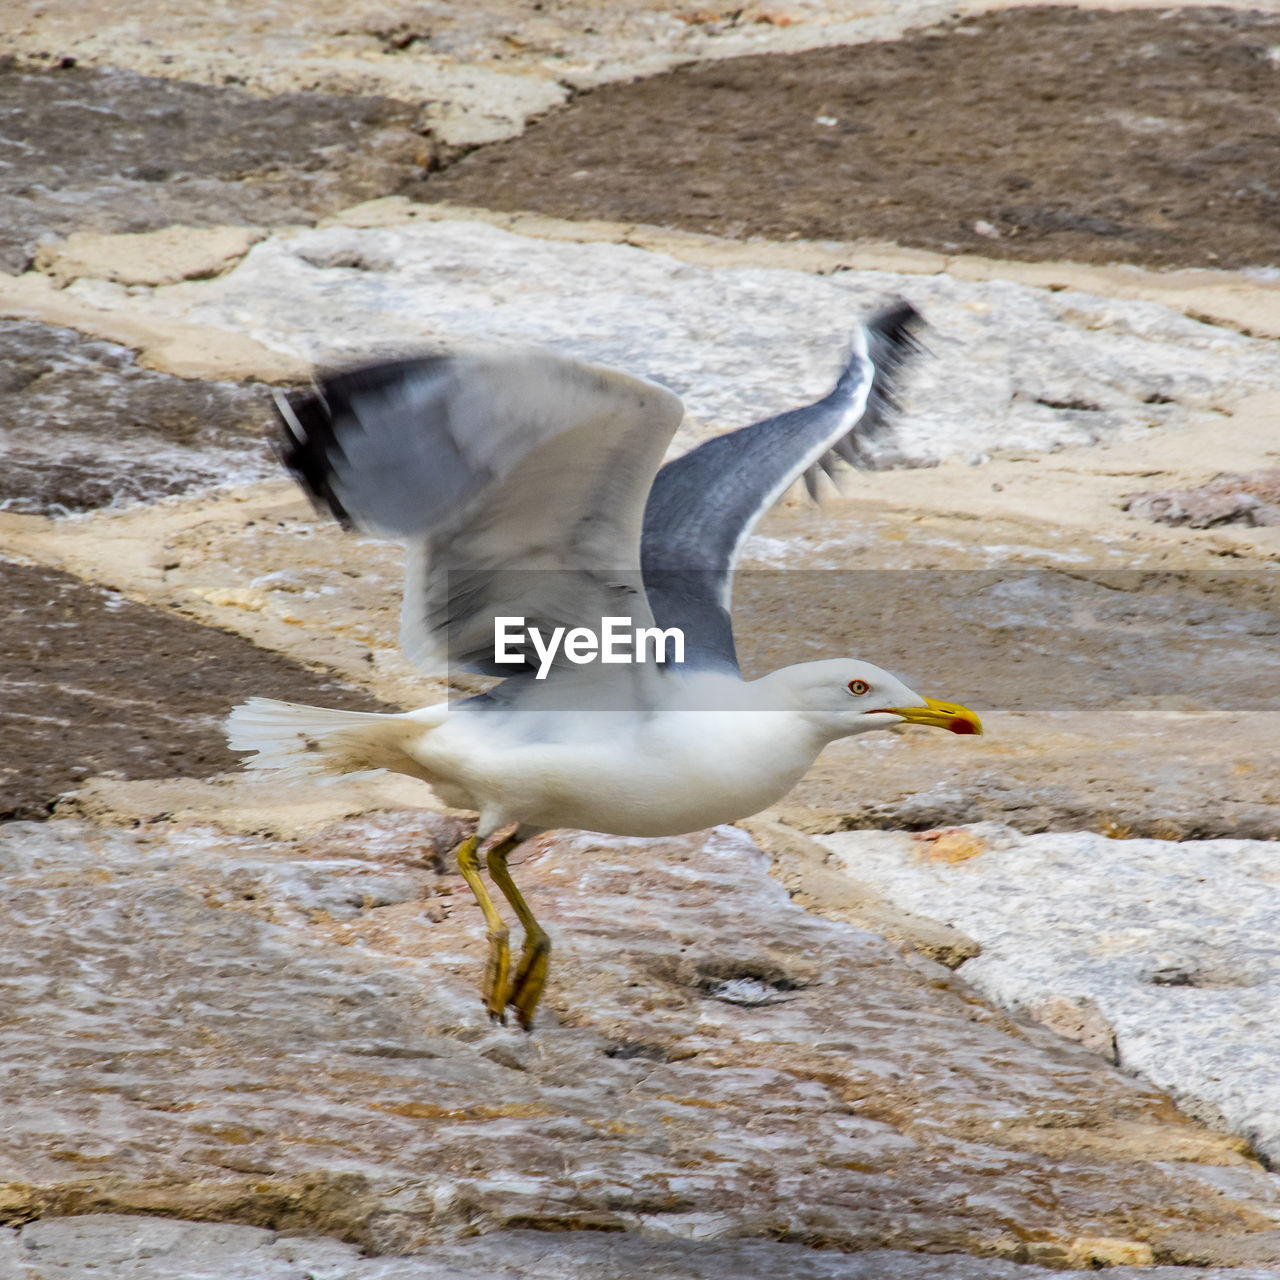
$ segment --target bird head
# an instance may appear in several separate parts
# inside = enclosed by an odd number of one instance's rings
[[[780,686],[783,699],[794,709],[808,714],[818,730],[833,739],[905,722],[943,728],[958,734],[981,734],[983,730],[978,715],[962,705],[919,696],[894,675],[872,664],[854,659],[834,659],[793,665],[774,673],[767,680]]]

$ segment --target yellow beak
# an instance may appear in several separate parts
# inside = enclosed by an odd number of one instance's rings
[[[892,713],[901,717],[908,722],[944,728],[958,734],[983,734],[980,718],[972,711],[960,705],[927,698],[925,707],[913,707],[891,708]]]

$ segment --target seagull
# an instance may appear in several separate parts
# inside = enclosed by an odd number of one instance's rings
[[[386,769],[425,781],[446,805],[478,812],[477,831],[457,849],[458,865],[484,916],[489,944],[482,999],[492,1019],[504,1022],[509,1007],[527,1032],[547,981],[551,942],[512,879],[507,860],[519,843],[548,829],[572,828],[631,837],[671,836],[741,819],[773,804],[799,781],[827,743],[905,722],[981,734],[979,717],[963,706],[920,696],[885,669],[847,656],[799,663],[747,681],[738,669],[730,597],[735,561],[757,521],[800,478],[816,496],[818,472],[836,473],[838,460],[870,469],[922,318],[908,303],[896,302],[857,327],[848,359],[831,393],[813,403],[706,441],[665,466],[661,462],[684,412],[678,396],[651,382],[540,350],[438,354],[375,363],[323,379],[310,391],[276,395],[282,462],[317,506],[348,527],[407,546],[400,642],[412,661],[430,675],[472,673],[500,679],[483,693],[394,715],[345,712],[253,698],[233,710],[226,725],[232,750],[255,753],[245,764],[295,778]],[[481,875],[481,851],[488,875],[523,926],[523,950],[513,965],[508,930]],[[600,642],[605,632],[634,646]]]

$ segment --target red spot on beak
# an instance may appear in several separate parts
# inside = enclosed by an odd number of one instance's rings
[[[972,722],[961,718],[954,718],[947,724],[947,728],[952,732],[958,734],[977,734],[978,730]]]

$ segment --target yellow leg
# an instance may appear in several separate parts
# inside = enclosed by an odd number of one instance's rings
[[[551,947],[550,938],[537,921],[527,903],[512,879],[507,866],[507,858],[518,842],[509,838],[493,848],[486,857],[490,876],[515,911],[525,932],[522,954],[506,998],[507,1003],[515,1007],[520,1025],[526,1031],[531,1029],[534,1011],[543,993],[548,972]]]
[[[495,908],[488,891],[480,877],[477,852],[479,839],[473,835],[459,847],[457,853],[460,871],[477,900],[488,927],[489,953],[483,988],[483,998],[491,1018],[505,1023],[510,960],[508,930]]]

